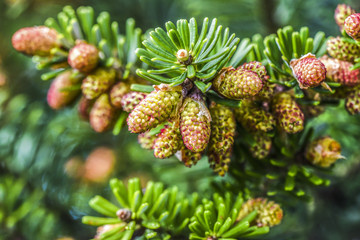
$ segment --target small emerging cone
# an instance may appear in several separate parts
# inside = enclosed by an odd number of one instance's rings
[[[241,66],[235,70],[233,67],[223,68],[219,74],[213,82],[213,86],[216,91],[221,95],[227,98],[232,99],[238,100],[252,97],[258,94],[262,89],[264,84],[262,80],[256,72],[249,70],[242,69]]]
[[[190,168],[191,167],[197,164],[198,161],[202,158],[202,154],[200,153],[195,153],[191,151],[188,149],[183,145],[181,149],[175,155],[185,166]]]
[[[347,34],[355,40],[360,40],[360,13],[354,13],[346,18],[344,24],[344,28]]]
[[[127,119],[127,123],[130,131],[133,133],[139,133],[144,132],[148,130],[157,126],[170,118],[175,114],[182,99],[181,87],[171,87],[165,84],[161,84],[153,87],[156,89],[146,96],[146,98],[141,101],[129,115]]]
[[[99,51],[94,45],[82,42],[78,42],[72,49],[70,49],[68,57],[68,62],[71,67],[79,71],[84,73],[88,73],[95,69],[98,64],[99,60]]]
[[[351,92],[347,97],[345,101],[345,105],[346,109],[349,113],[349,114],[353,115],[360,114],[360,88],[357,88],[357,89]]]
[[[147,149],[148,150],[153,149],[155,142],[155,141],[157,138],[157,134],[152,134],[148,131],[149,132],[142,133],[138,135],[138,142],[143,149]]]
[[[86,77],[83,81],[81,86],[83,95],[88,99],[94,99],[104,93],[114,84],[116,75],[115,70],[111,69],[99,68],[94,72]]]
[[[352,63],[345,61],[341,61],[337,59],[333,58],[330,58],[326,56],[324,56],[319,59],[324,63],[324,64],[327,70],[327,72],[326,76],[329,80],[333,82],[340,83],[341,85],[350,87],[355,86],[360,84],[360,69],[358,69],[350,70],[350,69],[353,65]]]
[[[118,82],[111,88],[110,93],[110,97],[111,103],[114,107],[122,109],[121,103],[121,100],[123,96],[127,94],[130,90],[130,89],[129,85],[123,82]]]
[[[163,128],[155,141],[154,147],[154,156],[161,159],[170,157],[176,153],[182,146],[183,145],[181,137],[180,130],[178,124],[175,123],[171,126],[166,126],[164,129]]]
[[[295,77],[299,84],[300,88],[305,89],[315,87],[319,85],[325,80],[326,74],[326,69],[323,63],[312,54],[310,53],[309,53],[298,59],[292,60],[291,59],[290,65],[292,69],[294,77]]]
[[[138,104],[144,99],[145,99],[148,94],[147,93],[137,92],[129,92],[122,97],[120,102],[121,106],[124,111],[129,112],[133,111]]]
[[[93,106],[90,113],[90,124],[95,131],[98,132],[103,132],[107,130],[112,126],[115,112],[115,110],[111,105],[110,103],[108,94],[102,94],[96,101]]]
[[[208,150],[208,157],[211,168],[217,173],[223,177],[228,170],[228,166],[230,162],[230,158],[234,141],[235,130],[236,128],[236,124],[233,112],[228,108],[222,105],[212,103],[209,110],[211,115],[212,120],[211,127],[211,132]]]
[[[258,159],[262,159],[266,158],[269,154],[272,146],[272,139],[264,133],[262,132],[257,132],[253,134],[254,142],[250,148],[250,151],[253,157]]]
[[[326,168],[333,164],[337,159],[345,158],[341,155],[341,145],[335,140],[329,137],[324,137],[313,141],[308,147],[306,151],[306,158],[313,164],[322,167]]]
[[[80,89],[69,89],[73,87],[77,84],[76,80],[71,77],[72,73],[72,71],[67,71],[58,75],[52,82],[48,91],[47,96],[47,101],[49,106],[54,109],[59,109],[63,107],[64,107],[70,103],[79,95],[80,91]]]
[[[285,131],[292,134],[302,131],[304,127],[304,115],[300,108],[296,102],[290,94],[284,92],[276,95],[273,101],[273,111],[280,127]]]
[[[336,22],[340,29],[341,32],[344,26],[345,19],[352,14],[356,13],[354,12],[356,11],[349,6],[345,4],[338,4],[335,10],[334,18]]]
[[[108,232],[116,228],[119,228],[118,232],[123,232],[125,229],[124,223],[118,223],[116,224],[108,224],[101,226],[97,228],[96,235],[95,234],[94,239],[104,239]],[[121,228],[118,227],[123,227],[123,229]]]
[[[280,206],[280,205],[272,201],[268,201],[268,199],[264,198],[252,198],[243,204],[241,208],[238,216],[237,221],[239,221],[255,210],[257,211],[257,215],[254,221],[256,226],[259,227],[266,227],[264,226],[272,227],[276,225],[280,224],[283,217],[283,211]],[[253,225],[252,222],[251,225]]]
[[[240,107],[234,110],[236,118],[241,124],[244,128],[250,131],[260,131],[267,132],[273,130],[273,129],[276,124],[275,118],[272,115],[272,114],[263,109],[254,102],[249,100],[243,100],[241,103]]]
[[[344,40],[344,38],[339,37],[333,38],[332,36],[327,42],[327,50],[329,55],[334,58],[344,61],[348,61],[353,63],[356,58],[359,57],[360,53],[360,45]]]
[[[18,51],[28,55],[49,56],[51,49],[59,46],[57,38],[57,32],[53,29],[49,28],[45,26],[39,26],[35,27],[30,27],[22,28],[13,34],[12,39],[12,44],[14,48]]]
[[[210,127],[211,117],[209,111],[206,106],[202,99],[196,100],[190,97],[185,99],[182,109],[180,123],[180,129],[182,137],[184,144],[187,148],[193,152],[202,152],[206,147],[209,141],[211,129]]]

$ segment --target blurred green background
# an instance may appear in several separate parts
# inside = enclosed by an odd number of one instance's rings
[[[150,151],[141,150],[137,143],[135,135],[122,131],[120,135],[115,137],[110,133],[100,134],[93,132],[86,122],[82,122],[77,114],[75,106],[55,112],[46,105],[46,92],[50,83],[40,80],[41,71],[37,71],[30,59],[16,52],[11,46],[11,36],[19,28],[36,25],[42,25],[47,17],[54,17],[66,5],[76,6],[87,5],[94,7],[96,13],[107,10],[114,20],[118,21],[121,29],[128,17],[135,18],[137,26],[144,30],[164,25],[167,20],[175,21],[179,18],[190,18],[217,17],[222,25],[227,26],[241,38],[250,37],[257,32],[265,35],[275,32],[278,27],[292,25],[296,30],[303,26],[308,26],[312,34],[318,31],[324,31],[327,36],[339,35],[338,28],[333,18],[334,9],[338,3],[346,3],[360,11],[360,1],[356,0],[340,2],[333,0],[149,0],[80,0],[76,1],[64,0],[0,0],[0,218],[0,239],[56,239],[62,237],[71,237],[75,239],[89,239],[95,235],[95,229],[81,224],[81,216],[92,213],[86,202],[95,194],[111,195],[106,182],[111,176],[125,179],[134,176],[140,177],[145,182],[149,180],[160,180],[169,185],[176,185],[185,191],[192,192],[197,191],[206,195],[212,192],[211,183],[217,179],[207,165],[201,163],[190,169],[186,169],[174,158],[163,160],[156,160]],[[343,154],[348,158],[336,166],[333,183],[330,187],[313,190],[314,199],[307,203],[289,203],[287,199],[275,199],[285,204],[285,217],[283,223],[268,235],[266,239],[360,239],[360,160],[359,155],[360,117],[349,117],[343,108],[333,107],[310,124],[317,125],[316,131],[319,135],[328,134],[343,144]]]

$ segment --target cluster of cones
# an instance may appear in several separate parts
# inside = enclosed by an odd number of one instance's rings
[[[142,82],[143,81],[135,76],[130,76],[124,81],[121,71],[117,71],[113,68],[104,67],[101,61],[100,52],[97,47],[84,41],[77,41],[75,45],[70,49],[62,45],[56,30],[43,26],[29,27],[20,29],[13,35],[12,40],[13,47],[18,51],[28,55],[41,57],[42,61],[46,61],[50,62],[57,57],[60,53],[65,56],[64,61],[55,63],[51,65],[51,69],[59,69],[57,76],[53,79],[47,94],[47,100],[50,107],[54,109],[60,109],[70,104],[81,96],[78,106],[78,110],[81,117],[89,121],[93,129],[98,132],[102,132],[111,128],[114,124],[118,115],[122,110],[126,111],[130,111],[133,105],[137,103],[144,98],[145,94],[137,94],[135,95],[130,92],[130,84]]]
[[[329,56],[323,56],[321,60],[327,68],[327,78],[336,83],[340,83],[342,87],[336,90],[336,92],[333,97],[345,99],[346,110],[353,115],[360,113],[360,67],[355,65],[360,59],[360,13],[356,13],[356,11],[349,6],[344,4],[339,4],[335,11],[335,20],[341,31],[345,32],[342,37],[338,36],[329,39],[327,43],[327,49]]]

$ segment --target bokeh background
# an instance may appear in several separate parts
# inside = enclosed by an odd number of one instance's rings
[[[163,160],[156,160],[151,153],[141,149],[136,142],[136,136],[128,133],[125,128],[118,137],[108,133],[100,134],[96,133],[78,117],[75,106],[55,112],[46,105],[46,92],[50,83],[40,79],[41,71],[37,70],[30,59],[16,52],[11,46],[11,36],[18,28],[36,25],[42,25],[47,17],[54,17],[66,5],[76,6],[87,5],[94,7],[96,14],[106,10],[122,27],[128,17],[134,18],[137,26],[144,30],[164,25],[165,21],[194,17],[198,19],[217,17],[222,25],[227,26],[241,38],[251,37],[255,33],[266,35],[275,32],[277,28],[292,24],[295,30],[303,26],[309,26],[311,34],[323,30],[327,36],[339,35],[338,28],[333,18],[334,10],[339,2],[348,4],[360,11],[360,1],[308,0],[100,0],[0,0],[0,239],[55,239],[59,238],[90,239],[95,235],[95,229],[81,224],[81,217],[86,214],[93,214],[87,203],[93,195],[98,194],[105,196],[111,196],[107,183],[109,178],[114,177],[125,179],[136,176],[144,182],[151,180],[162,181],[168,185],[176,185],[183,190],[190,193],[196,191],[207,196],[213,192],[213,182],[218,180],[206,164],[201,163],[190,169],[186,169],[174,158]],[[268,235],[265,239],[353,239],[360,239],[360,117],[349,117],[343,108],[334,106],[310,124],[317,125],[316,132],[324,134],[328,134],[342,143],[343,154],[348,158],[336,166],[331,187],[314,189],[314,198],[309,202],[292,202],[288,199],[278,199],[285,206],[285,215],[283,223]]]

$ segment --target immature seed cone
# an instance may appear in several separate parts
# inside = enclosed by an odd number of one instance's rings
[[[275,118],[272,115],[272,114],[263,109],[259,106],[253,101],[247,100],[243,100],[241,103],[240,107],[234,110],[236,118],[241,124],[244,128],[250,131],[260,131],[267,132],[272,130],[276,124]]]
[[[111,105],[110,103],[108,94],[103,94],[95,101],[94,105],[91,110],[90,115],[90,124],[95,131],[98,132],[103,132],[109,129],[113,123],[114,116],[115,112],[115,110]]]
[[[253,71],[249,70],[245,70],[240,67],[235,70],[232,66],[227,68],[223,68],[220,73],[213,82],[213,86],[216,91],[221,95],[227,98],[236,100],[253,97],[260,92],[263,87],[263,82],[257,73]]]
[[[130,89],[129,85],[123,82],[118,82],[111,88],[110,95],[110,100],[112,105],[117,108],[122,108],[121,103],[121,101],[122,97],[130,91]]]
[[[323,62],[327,70],[327,72],[326,76],[330,81],[340,83],[341,85],[350,87],[355,86],[360,84],[360,69],[350,70],[350,69],[353,65],[352,63],[344,61],[340,61],[340,60],[334,58],[330,58],[326,56],[324,56],[319,59]]]
[[[98,65],[99,59],[99,52],[97,48],[93,45],[87,43],[81,42],[77,44],[71,49],[70,49],[68,57],[68,62],[71,67],[78,70],[79,71],[84,73],[88,73],[92,71]]]
[[[258,159],[262,159],[266,158],[269,154],[272,146],[272,140],[269,136],[262,132],[255,132],[253,135],[254,141],[253,145],[250,147],[250,151],[253,157]]]
[[[360,40],[360,13],[354,13],[346,18],[344,24],[344,28],[347,34],[355,40]]]
[[[360,55],[360,45],[355,44],[345,40],[339,36],[335,38],[330,38],[327,42],[327,50],[329,55],[334,58],[341,60],[350,62],[354,62],[355,58],[359,57]]]
[[[347,97],[345,101],[345,105],[346,109],[351,115],[355,115],[360,113],[360,88],[357,88],[357,89],[351,92]]]
[[[268,199],[264,198],[252,198],[254,199],[250,199],[242,205],[241,209],[238,216],[237,221],[239,221],[255,210],[257,211],[257,216],[254,221],[257,227],[262,227],[266,226],[271,227],[280,224],[283,217],[283,212],[280,206],[281,205],[279,205],[272,201],[268,201]]]
[[[138,142],[143,149],[147,149],[148,150],[153,149],[155,142],[155,141],[157,138],[158,137],[157,134],[150,134],[150,131],[147,132],[143,133],[142,133],[138,135]]]
[[[81,86],[83,95],[88,99],[94,99],[101,95],[103,93],[104,93],[114,84],[116,75],[115,70],[111,69],[99,68],[96,71],[86,77],[83,81]]]
[[[72,72],[73,71],[67,71],[58,75],[52,82],[47,94],[47,101],[49,106],[54,109],[59,109],[63,107],[64,107],[70,103],[79,95],[80,91],[80,89],[68,89],[70,88],[77,84],[76,80],[71,78]]]
[[[212,103],[209,110],[211,115],[212,120],[211,127],[211,132],[208,151],[208,157],[211,168],[217,173],[223,177],[228,170],[228,166],[230,162],[230,158],[234,141],[235,130],[236,128],[236,124],[233,112],[228,108],[222,105]]]
[[[129,92],[122,97],[120,102],[121,104],[122,109],[127,112],[129,112],[133,111],[138,104],[144,99],[145,99],[148,94],[147,93],[137,92]]]
[[[202,157],[201,153],[195,153],[191,151],[188,149],[183,145],[181,149],[175,155],[185,166],[190,168],[191,167],[197,164],[197,163],[201,158]]]
[[[335,12],[334,17],[336,22],[340,29],[340,31],[343,29],[345,20],[348,16],[355,13],[355,10],[353,9],[349,6],[345,4],[338,4],[336,10],[335,8]]]
[[[168,126],[161,130],[160,134],[159,134],[157,139],[155,140],[154,149],[154,156],[161,159],[170,157],[176,153],[182,146],[183,145],[181,137],[180,130],[178,124],[174,123],[172,126]]]
[[[288,133],[296,133],[302,131],[304,127],[304,115],[296,102],[289,93],[281,93],[276,95],[273,101],[273,111],[280,127]]]
[[[50,50],[55,47],[59,46],[57,39],[57,32],[53,29],[49,28],[45,26],[39,26],[35,27],[30,27],[22,28],[13,34],[12,39],[12,44],[14,48],[18,51],[28,55],[49,56],[50,54]]]
[[[313,141],[308,147],[306,151],[306,158],[313,164],[322,167],[326,168],[333,164],[337,159],[345,158],[341,155],[341,145],[335,140],[329,137],[324,137]]]
[[[173,88],[165,84],[161,84],[156,86],[154,91],[147,95],[145,99],[141,101],[129,115],[127,119],[127,123],[130,131],[134,133],[139,133],[144,132],[150,129],[167,120],[175,114],[182,99],[181,87],[177,87]]]
[[[210,128],[211,117],[209,111],[206,106],[202,99],[196,100],[190,97],[185,99],[182,109],[180,123],[180,129],[182,137],[184,144],[187,148],[193,152],[202,152],[206,147],[209,141],[211,129]]]
[[[293,73],[294,77],[295,77],[299,84],[300,88],[305,89],[315,87],[319,85],[325,80],[326,74],[326,69],[323,63],[312,54],[310,53],[309,53],[298,59],[292,60],[290,63]]]

